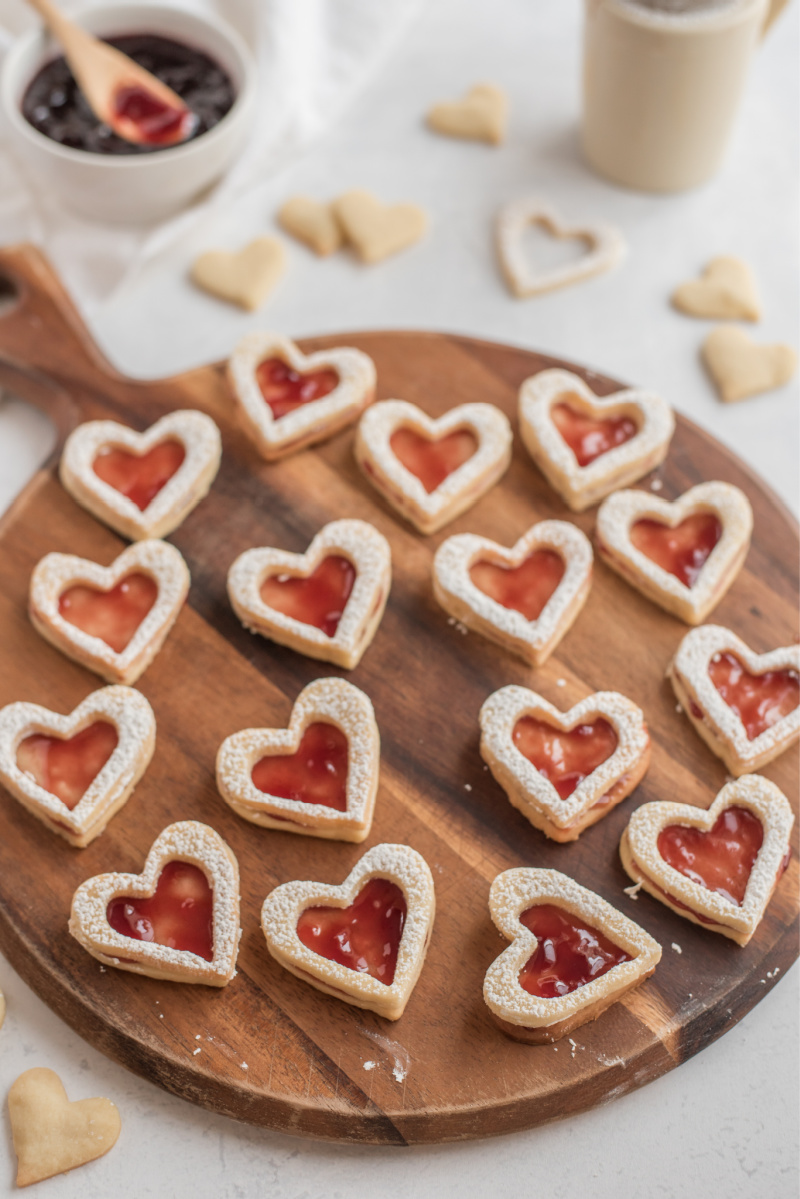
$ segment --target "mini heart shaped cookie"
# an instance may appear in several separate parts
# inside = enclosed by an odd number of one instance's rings
[[[206,495],[218,471],[222,444],[215,421],[200,411],[183,410],[170,413],[141,433],[113,421],[92,421],[79,425],[67,438],[60,464],[60,480],[76,501],[99,519],[130,540],[164,537],[174,530]]]
[[[518,405],[521,437],[529,453],[548,481],[573,511],[581,511],[598,502],[612,491],[636,481],[665,459],[674,429],[674,415],[668,404],[657,394],[639,389],[625,389],[604,397],[597,396],[578,375],[560,369],[548,369],[526,379],[520,387]]]
[[[95,876],[80,884],[73,897],[68,931],[94,957],[105,965],[160,979],[222,987],[234,977],[240,936],[238,863],[230,847],[210,826],[194,821],[185,821],[170,825],[154,840],[141,874],[112,873]]]
[[[648,933],[599,896],[558,871],[518,867],[502,872],[492,883],[489,901],[491,918],[498,929],[512,944],[490,965],[484,980],[483,997],[500,1028],[512,1038],[533,1043],[552,1043],[593,1019],[652,974],[661,957],[661,947]]]
[[[433,533],[470,507],[497,482],[509,465],[512,445],[511,425],[505,415],[493,405],[480,403],[462,404],[434,420],[413,404],[400,400],[386,400],[374,405],[365,412],[359,423],[354,449],[356,460],[368,479],[391,505],[423,533]]]
[[[701,737],[735,777],[758,770],[780,755],[800,738],[800,647],[796,644],[778,648],[768,653],[757,655],[736,635],[722,626],[708,625],[690,631],[683,639],[667,672],[681,707]]]
[[[327,256],[339,249],[343,243],[342,231],[331,204],[321,203],[302,194],[288,198],[280,208],[277,219],[285,231],[305,244],[320,256]]]
[[[614,227],[602,222],[571,224],[565,223],[551,206],[537,198],[522,198],[509,203],[499,210],[496,226],[497,251],[504,276],[512,293],[522,299],[585,280],[613,268],[624,257],[627,247],[621,233]],[[533,224],[555,238],[581,241],[586,247],[586,253],[579,259],[551,269],[536,269],[525,252],[524,239],[526,231]]]
[[[746,557],[749,548],[753,521],[752,510],[746,495],[733,485],[715,481],[695,486],[671,503],[642,490],[620,491],[604,499],[597,516],[596,539],[599,555],[632,585],[652,600],[690,625],[699,625],[732,585]]]
[[[754,343],[744,330],[733,326],[719,326],[710,332],[702,347],[702,357],[721,398],[724,402],[735,402],[782,386],[792,378],[797,368],[797,355],[793,348],[784,344],[761,345]]]
[[[445,540],[438,549],[433,564],[433,594],[444,609],[462,623],[512,651],[535,666],[542,665],[571,626],[589,595],[593,556],[590,541],[576,525],[560,521],[543,521],[532,526],[510,549],[473,534],[456,535]]]
[[[563,713],[534,691],[511,684],[491,694],[480,709],[481,755],[512,804],[532,823],[550,838],[562,842],[576,840],[584,829],[602,818],[631,793],[644,776],[650,761],[650,737],[641,709],[618,692],[596,692]]]
[[[94,691],[66,717],[33,703],[15,702],[0,710],[0,781],[32,814],[74,846],[85,847],[103,831],[109,821],[125,803],[150,762],[154,750],[156,726],[153,711],[145,697],[131,687],[113,686]]]
[[[251,311],[259,308],[284,274],[287,262],[285,247],[281,241],[272,237],[259,237],[235,253],[219,250],[209,251],[199,256],[193,264],[191,278],[196,285],[213,295]]]
[[[428,218],[424,210],[412,203],[385,205],[368,191],[352,190],[337,198],[333,203],[333,210],[348,239],[364,263],[376,263],[411,246],[422,238],[427,230]]]
[[[505,139],[508,109],[507,95],[503,90],[491,84],[476,84],[461,100],[440,102],[432,107],[427,115],[427,124],[431,129],[448,136],[484,141],[493,144],[499,144]]]
[[[235,612],[246,628],[306,655],[351,669],[355,667],[377,631],[388,597],[391,581],[391,552],[388,542],[372,525],[355,519],[331,522],[316,534],[305,554],[296,554],[274,548],[254,548],[237,557],[228,572],[228,594]]]
[[[795,819],[788,801],[779,788],[760,775],[746,775],[724,786],[707,811],[684,803],[656,802],[642,805],[633,814],[620,842],[620,856],[626,873],[646,891],[681,916],[744,945],[752,938],[789,859],[789,835]]]
[[[743,260],[730,256],[720,256],[711,260],[705,268],[700,278],[683,283],[672,294],[672,304],[681,311],[693,317],[757,321],[761,319],[761,308],[754,278],[749,266]]]
[[[145,540],[126,548],[108,568],[73,555],[50,553],[39,562],[32,573],[29,594],[29,615],[37,631],[65,654],[112,683],[132,684],[151,663],[177,618],[188,593],[191,576],[177,548],[161,540]]]
[[[407,845],[381,844],[367,851],[340,886],[298,880],[280,885],[267,896],[262,909],[262,927],[270,954],[287,970],[327,994],[391,1020],[400,1018],[421,972],[434,919],[435,903],[433,880],[427,864],[421,855]]]
[[[239,342],[228,364],[228,376],[245,430],[262,457],[270,461],[329,437],[355,419],[374,399],[376,377],[374,362],[358,349],[340,347],[306,355],[289,339],[272,332],[255,332],[247,335]]]

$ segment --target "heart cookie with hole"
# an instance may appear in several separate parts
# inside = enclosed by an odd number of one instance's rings
[[[671,298],[674,306],[685,314],[702,318],[759,321],[761,317],[761,308],[755,281],[748,265],[740,259],[730,256],[719,256],[710,261],[699,278],[682,283],[673,293]]]
[[[287,259],[285,247],[279,239],[265,236],[256,239],[237,252],[215,250],[204,253],[195,260],[191,273],[192,280],[197,286],[216,297],[237,305],[248,311],[258,310],[286,271]]]
[[[239,342],[228,364],[228,377],[237,405],[242,426],[261,456],[269,462],[327,438],[355,420],[374,398],[376,379],[375,365],[368,356],[357,349],[341,347],[304,355],[292,341],[276,333],[255,332],[247,335]]]
[[[650,737],[641,709],[619,692],[596,692],[563,713],[536,692],[513,684],[491,694],[480,709],[481,755],[512,804],[550,839],[562,842],[576,840],[583,830],[604,817],[633,791],[645,774],[650,760]]]
[[[429,867],[421,855],[407,845],[381,844],[367,851],[340,886],[303,881],[288,882],[269,893],[262,908],[262,927],[270,954],[284,968],[325,993],[394,1021],[401,1017],[422,969],[435,914],[434,884]]]
[[[476,84],[461,100],[440,102],[433,106],[427,114],[427,125],[433,130],[447,136],[482,141],[492,144],[499,144],[505,140],[508,111],[508,98],[503,90],[491,84]]]
[[[73,897],[68,931],[92,956],[105,965],[164,980],[224,987],[234,976],[240,936],[238,863],[230,847],[210,826],[194,821],[185,821],[170,825],[154,840],[141,874],[113,873],[98,875],[80,884]]]
[[[641,490],[619,491],[603,501],[597,515],[596,542],[600,556],[636,589],[691,626],[700,624],[730,588],[743,564],[749,548],[753,522],[752,508],[743,492],[732,485],[717,481],[696,485],[672,503]]]
[[[236,559],[228,572],[228,593],[233,609],[245,627],[297,652],[353,670],[377,631],[387,601],[391,583],[391,552],[387,540],[370,523],[348,519],[332,522],[318,532],[303,555],[269,547],[248,550]]]
[[[333,211],[349,242],[364,263],[373,264],[408,248],[422,238],[427,231],[428,219],[426,212],[416,205],[409,203],[386,205],[368,191],[356,189],[339,196],[333,203]]]
[[[800,646],[794,644],[756,655],[736,634],[721,626],[705,625],[686,633],[667,671],[680,706],[700,736],[735,777],[758,770],[782,754],[800,738]]]
[[[365,476],[392,506],[421,532],[427,534],[435,532],[469,508],[494,485],[505,472],[510,462],[512,446],[511,426],[505,415],[493,405],[480,403],[462,404],[434,420],[413,404],[400,400],[387,400],[375,404],[365,412],[359,423],[354,449],[356,459]]]
[[[496,225],[496,245],[502,271],[511,292],[519,298],[525,298],[583,281],[611,269],[621,261],[628,249],[620,231],[605,222],[568,223],[548,204],[537,198],[524,198],[507,203],[498,213]],[[585,247],[585,252],[578,260],[550,269],[536,267],[527,254],[525,246],[525,234],[531,226],[537,227],[555,239],[578,241]]]
[[[633,814],[620,842],[620,856],[626,873],[648,893],[687,920],[746,945],[756,931],[779,880],[790,860],[789,836],[795,819],[788,801],[779,788],[760,775],[746,775],[724,786],[707,811],[684,803],[658,802],[641,805]]]
[[[164,537],[174,530],[206,495],[218,471],[221,454],[221,438],[215,422],[202,412],[186,410],[170,413],[141,433],[113,421],[89,421],[77,427],[67,439],[60,463],[60,481],[80,505],[123,536],[133,540]]]
[[[532,526],[510,549],[475,534],[460,534],[443,541],[436,553],[433,565],[433,585],[435,598],[452,617],[536,666],[542,665],[568,631],[588,597],[591,582],[593,555],[590,541],[577,526],[561,521],[544,521]]]
[[[343,236],[341,228],[331,204],[322,203],[303,195],[296,195],[286,200],[277,214],[277,219],[285,231],[302,242],[320,256],[325,257],[337,251],[343,243]]]
[[[781,387],[793,377],[797,368],[797,355],[793,347],[780,343],[765,345],[755,343],[744,330],[733,326],[719,326],[709,333],[702,347],[702,358],[722,400],[726,402],[736,402]]]
[[[581,511],[598,502],[611,492],[636,481],[663,461],[668,451],[675,424],[672,409],[659,395],[640,389],[624,389],[604,397],[597,396],[579,376],[561,369],[550,369],[529,377],[520,386],[518,405],[521,437],[529,453],[550,484],[573,511]]]

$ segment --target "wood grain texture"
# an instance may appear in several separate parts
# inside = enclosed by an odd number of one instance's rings
[[[0,250],[0,274],[13,283],[18,302],[0,317],[0,381],[52,414],[62,437],[80,420],[109,415],[140,430],[175,407],[197,407],[214,415],[224,435],[223,465],[211,493],[172,536],[193,573],[189,601],[159,656],[137,684],[155,708],[158,730],[154,761],[126,807],[91,847],[77,852],[45,830],[0,788],[0,947],[35,990],[86,1039],[123,1064],[193,1102],[257,1124],[316,1137],[398,1144],[454,1140],[510,1132],[585,1109],[657,1078],[725,1032],[767,992],[797,956],[798,861],[796,851],[757,934],[745,949],[678,918],[647,895],[629,899],[616,845],[631,810],[646,800],[677,799],[706,808],[725,780],[725,771],[679,713],[663,672],[686,627],[645,600],[598,561],[588,604],[550,662],[536,672],[475,634],[463,635],[433,600],[430,577],[433,553],[444,537],[468,530],[510,545],[538,518],[568,518],[591,534],[596,512],[570,515],[516,442],[512,467],[497,488],[441,533],[426,539],[396,519],[359,474],[352,457],[352,431],[276,465],[261,464],[234,423],[231,400],[219,365],[148,384],[124,379],[97,352],[62,288],[36,250]],[[345,675],[373,699],[382,739],[381,780],[372,834],[362,847],[259,829],[235,817],[216,793],[213,760],[222,738],[247,725],[285,725],[297,693],[312,679],[341,672],[250,635],[238,623],[225,597],[225,573],[237,553],[257,544],[302,551],[322,524],[337,517],[367,518],[388,537],[395,575],[384,622],[358,668]],[[602,894],[664,944],[663,960],[651,981],[560,1046],[527,1046],[509,1040],[494,1026],[480,996],[484,970],[505,945],[488,916],[488,889],[497,872],[519,864],[555,867]],[[437,916],[426,966],[403,1018],[395,1025],[322,995],[278,967],[267,953],[258,918],[263,897],[277,884],[297,877],[339,883],[366,848],[383,841],[404,841],[422,852],[435,875]],[[106,870],[139,871],[150,844],[167,823],[188,817],[208,822],[229,841],[241,865],[243,934],[237,978],[221,993],[101,969],[65,932],[71,895],[80,881]],[[550,844],[513,809],[478,757],[478,710],[489,693],[506,683],[530,684],[563,709],[595,689],[619,689],[643,707],[653,736],[653,765],[632,797],[571,845]],[[102,683],[44,642],[28,622],[25,597],[32,567],[48,551],[68,551],[108,564],[124,542],[77,506],[56,481],[57,450],[0,523],[0,703],[26,699],[66,712]],[[754,506],[756,535],[744,571],[713,615],[760,652],[796,638],[795,524],[765,485],[718,443],[680,416],[671,452],[659,473],[666,499],[707,478],[742,486]],[[515,418],[516,388],[531,372],[565,363],[531,352],[449,335],[381,332],[313,339],[304,349],[353,343],[375,358],[379,398],[403,397],[436,415],[463,401],[490,401]],[[789,753],[764,771],[796,802],[796,757]],[[620,385],[589,372],[579,371],[601,395]]]

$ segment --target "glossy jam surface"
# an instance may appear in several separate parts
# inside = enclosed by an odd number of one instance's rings
[[[255,764],[252,771],[252,782],[260,791],[275,796],[311,804],[320,804],[344,812],[347,806],[348,738],[336,727],[326,722],[316,722],[309,725],[303,734],[297,751],[291,755],[277,755],[264,757]]]
[[[575,456],[580,467],[585,467],[610,450],[634,437],[638,431],[637,423],[628,415],[598,419],[561,400],[551,407],[551,418],[556,428]]]
[[[534,996],[545,998],[556,998],[567,994],[603,975],[615,966],[630,960],[630,956],[582,918],[572,914],[554,904],[541,904],[528,909],[520,915],[520,922],[536,935],[538,942],[536,952],[525,965],[519,975],[519,982],[522,988]]]
[[[114,97],[113,106],[116,130],[124,136],[132,136],[135,141],[154,147],[178,144],[188,139],[195,124],[195,116],[185,107],[168,104],[148,90],[138,85],[119,87]]]
[[[722,535],[722,527],[718,517],[710,513],[695,513],[673,528],[651,519],[643,519],[633,524],[630,533],[631,542],[637,549],[663,569],[677,577],[682,583],[691,588],[696,581],[704,564]]]
[[[111,447],[103,450],[95,459],[92,466],[94,473],[104,482],[130,499],[143,512],[181,466],[185,458],[185,448],[181,442],[174,440],[166,440],[142,455],[136,455],[119,448]]]
[[[208,961],[213,960],[213,892],[203,871],[196,866],[182,861],[171,861],[165,865],[160,875],[154,895],[149,898],[117,897],[110,902],[107,909],[107,921],[116,932],[136,940],[155,943],[182,951],[191,952]]]
[[[152,577],[134,572],[106,593],[84,585],[77,585],[64,591],[59,598],[59,613],[67,621],[85,632],[102,640],[118,653],[124,650],[157,599],[158,588]]]
[[[615,730],[609,722],[600,717],[592,723],[584,723],[566,732],[532,716],[524,716],[516,724],[512,734],[514,743],[519,750],[554,786],[562,799],[568,798],[582,781],[613,754],[618,742]]]
[[[541,549],[535,551],[517,567],[510,568],[484,561],[476,562],[469,570],[471,580],[476,587],[504,607],[519,612],[529,621],[537,620],[564,575],[565,565],[560,555],[552,550]]]
[[[714,656],[708,666],[709,676],[725,703],[732,707],[743,722],[748,739],[752,740],[795,710],[800,702],[800,677],[796,671],[790,669],[771,671],[755,676],[750,674],[736,656],[726,651]]]
[[[366,884],[350,907],[344,909],[321,907],[308,908],[300,916],[297,926],[298,938],[313,952],[355,971],[367,973],[389,986],[393,982],[399,948],[406,916],[407,906],[402,890],[395,884],[383,878],[373,878]]]
[[[733,806],[724,811],[709,831],[676,825],[665,828],[658,836],[658,851],[666,862],[692,881],[722,896],[735,904],[742,904],[749,877],[763,840],[763,827],[760,820],[749,809]]]
[[[69,810],[74,809],[92,782],[105,765],[119,742],[116,727],[108,721],[98,720],[68,740],[45,734],[33,734],[22,740],[17,749],[16,762],[19,769],[31,775],[43,789],[57,796]]]
[[[320,628],[327,636],[334,637],[356,578],[356,570],[350,560],[341,556],[331,555],[323,560],[312,574],[304,578],[282,574],[268,577],[261,583],[260,592],[262,600],[270,607],[299,621]]]
[[[475,454],[479,445],[475,436],[469,429],[459,429],[436,440],[431,440],[411,429],[402,427],[392,434],[390,444],[392,451],[406,469],[418,478],[428,494],[436,490],[446,478]]]
[[[256,369],[256,378],[258,386],[275,419],[279,418],[306,404],[322,398],[332,392],[339,384],[339,375],[333,369],[324,369],[303,374],[293,369],[280,359],[272,358],[261,362]]]

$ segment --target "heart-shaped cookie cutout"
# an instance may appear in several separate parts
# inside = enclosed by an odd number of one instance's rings
[[[537,198],[524,198],[507,203],[498,213],[496,225],[496,243],[500,264],[507,283],[513,294],[521,299],[583,281],[612,268],[624,257],[627,247],[621,233],[614,227],[602,222],[566,223],[550,205]],[[524,243],[525,233],[532,226],[536,226],[555,238],[581,241],[586,247],[586,253],[578,260],[550,269],[537,269],[529,260]]]
[[[476,84],[461,100],[440,102],[433,106],[427,114],[427,124],[431,129],[448,136],[482,141],[498,145],[505,139],[508,111],[508,98],[503,90],[491,84]]]
[[[68,931],[100,963],[147,976],[181,982],[225,986],[234,975],[241,931],[239,925],[239,874],[237,861],[230,847],[211,827],[195,821],[184,821],[168,826],[153,843],[141,874],[112,873],[95,876],[82,883],[73,897]]]
[[[228,376],[245,430],[264,459],[273,460],[329,437],[356,419],[374,398],[376,373],[373,361],[358,349],[339,347],[306,355],[290,340],[274,332],[255,332],[245,336],[238,344],[228,363]]]
[[[250,728],[234,734],[223,741],[217,756],[216,770],[217,786],[223,798],[241,817],[264,827],[331,839],[362,842],[370,831],[378,781],[380,747],[379,734],[371,701],[360,689],[337,677],[314,681],[303,689],[295,702],[288,728]]]
[[[145,540],[126,548],[108,568],[73,555],[51,553],[42,558],[32,573],[29,594],[29,617],[39,633],[65,654],[112,683],[132,684],[151,663],[179,614],[188,592],[191,577],[185,562],[175,546],[160,540]]]
[[[434,420],[413,404],[400,400],[386,400],[374,405],[365,412],[359,423],[354,449],[357,462],[365,475],[391,505],[423,533],[433,533],[470,507],[498,481],[510,463],[512,443],[511,425],[505,415],[493,405],[480,403],[462,404]]]
[[[264,236],[256,239],[237,252],[215,250],[206,252],[198,257],[193,264],[191,275],[193,282],[202,289],[217,297],[251,311],[258,309],[280,280],[286,270],[287,258],[283,243],[276,238]]]
[[[671,503],[642,490],[620,491],[604,499],[597,516],[596,539],[599,555],[630,584],[669,612],[691,625],[699,625],[732,585],[748,553],[753,521],[752,510],[746,495],[733,485],[715,481],[695,486]]]
[[[129,687],[113,686],[95,691],[68,715],[61,715],[34,703],[14,702],[0,710],[0,782],[36,817],[75,847],[85,847],[103,831],[109,821],[126,802],[151,760],[155,744],[156,723],[152,708],[143,695]]]
[[[645,774],[650,761],[650,737],[641,709],[619,692],[596,692],[563,713],[534,691],[512,684],[491,694],[480,709],[481,755],[512,804],[534,825],[555,841],[574,841],[585,828],[603,818],[633,791]]]
[[[221,438],[214,420],[199,411],[185,410],[170,413],[141,433],[113,421],[91,421],[78,426],[66,441],[60,464],[60,481],[78,503],[123,536],[135,540],[164,537],[174,530],[206,495],[216,475],[221,457]]]
[[[521,435],[528,452],[549,482],[573,511],[581,511],[598,502],[612,491],[636,481],[663,461],[666,456],[674,429],[674,415],[668,404],[657,394],[640,389],[625,389],[604,397],[597,396],[579,376],[561,369],[548,369],[526,379],[520,387],[518,405]]]
[[[744,330],[734,326],[719,326],[710,332],[702,347],[702,357],[723,402],[734,402],[781,387],[793,377],[797,368],[797,354],[793,348],[781,343],[762,345],[755,343]]]
[[[781,647],[764,654],[756,654],[736,635],[722,626],[706,625],[686,633],[667,672],[681,707],[701,737],[735,777],[758,770],[781,754],[800,738],[800,648],[797,644]]]
[[[514,1039],[537,1043],[552,1043],[594,1018],[652,974],[661,957],[661,947],[650,935],[597,894],[579,885],[572,878],[551,869],[515,868],[497,875],[490,890],[489,906],[493,923],[512,944],[490,965],[484,980],[483,998],[500,1028]]]
[[[376,263],[413,245],[423,237],[428,228],[428,218],[426,212],[416,205],[408,203],[385,205],[368,191],[353,190],[338,197],[333,203],[334,213],[344,231],[348,241],[352,244],[362,261],[366,263]]]
[[[620,857],[627,874],[646,891],[681,916],[745,945],[754,934],[780,877],[789,861],[789,835],[795,819],[788,801],[779,788],[760,775],[746,775],[724,786],[707,811],[684,803],[658,802],[645,804],[634,812],[620,842]]]
[[[343,234],[332,204],[322,203],[303,195],[298,195],[289,198],[280,208],[277,219],[284,230],[302,242],[320,256],[327,256],[339,249],[343,243]]]
[[[37,1067],[26,1071],[14,1081],[7,1097],[14,1149],[18,1160],[16,1183],[21,1188],[69,1171],[103,1156],[116,1144],[121,1128],[119,1110],[110,1100],[103,1098],[89,1098],[70,1102],[59,1076],[49,1068]]]
[[[391,586],[391,552],[388,542],[372,525],[355,519],[331,522],[316,534],[305,554],[297,554],[270,547],[250,549],[236,559],[228,572],[228,592],[231,604],[242,623],[252,631],[306,655],[352,669],[358,662],[378,629]]]
[[[434,883],[428,865],[419,853],[406,845],[384,844],[373,847],[360,860],[340,886],[293,880],[278,887],[267,896],[262,909],[262,926],[270,954],[286,969],[323,992],[361,1008],[367,1008],[392,1021],[401,1016],[422,969],[435,913]]]
[[[705,268],[700,278],[685,282],[674,291],[671,298],[674,306],[688,315],[705,318],[758,321],[761,317],[761,308],[754,277],[748,265],[740,259],[730,256],[720,256],[711,260]]]
[[[456,535],[445,540],[438,549],[433,564],[434,595],[444,609],[464,625],[497,642],[537,667],[544,662],[571,626],[588,597],[591,580],[593,555],[590,541],[576,525],[560,521],[544,521],[532,526],[510,549],[473,534]]]

